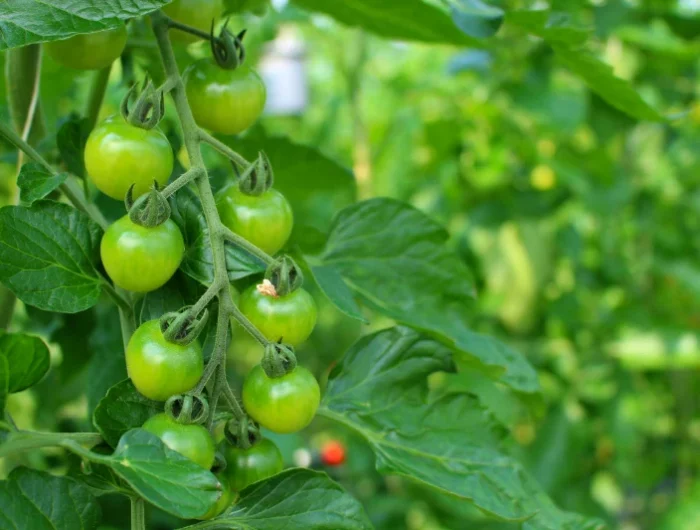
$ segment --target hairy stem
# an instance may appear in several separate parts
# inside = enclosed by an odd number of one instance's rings
[[[8,457],[12,454],[29,450],[47,447],[63,446],[69,441],[81,446],[83,445],[92,446],[96,445],[104,441],[99,433],[52,433],[21,431],[12,431],[0,447],[0,458]]]
[[[218,294],[219,306],[214,353],[197,388],[200,392],[208,380],[219,367],[225,374],[226,350],[228,335],[229,319],[233,305],[229,294],[223,232],[223,225],[219,217],[215,201],[201,153],[200,144],[201,139],[200,132],[188,103],[185,89],[168,35],[169,27],[182,28],[160,12],[153,12],[151,16],[152,24],[158,45],[166,77],[172,85],[171,93],[183,133],[184,143],[191,165],[191,170],[198,172],[193,179],[197,186],[204,216],[209,230],[209,240],[212,251],[214,270],[214,280],[211,288]],[[229,405],[235,414],[241,418],[245,414],[235,398],[233,404],[229,399]],[[233,395],[224,376],[217,390],[226,393],[227,389]],[[208,298],[211,294],[209,289],[204,295]]]
[[[251,163],[238,153],[222,142],[210,134],[205,131],[200,129],[199,133],[201,141],[205,142],[211,146],[217,151],[225,156],[230,160],[238,165],[242,170],[251,164]]]
[[[238,246],[259,259],[267,265],[270,265],[275,262],[275,259],[253,244],[244,238],[236,234],[226,227],[222,227],[222,234],[224,239]]]
[[[145,517],[145,504],[143,499],[138,497],[131,497],[131,530],[146,530]]]
[[[111,70],[111,63],[110,65],[96,72],[90,92],[86,109],[86,115],[89,125],[89,130],[93,129],[97,121],[104,98]]]

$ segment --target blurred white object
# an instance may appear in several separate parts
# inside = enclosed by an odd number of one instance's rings
[[[307,468],[311,465],[312,461],[312,455],[310,451],[304,448],[300,448],[295,450],[293,454],[293,458],[294,464],[298,467],[302,467]]]
[[[269,44],[259,65],[258,70],[265,83],[267,91],[267,98],[264,112],[268,115],[297,115],[302,113],[308,105],[308,87],[306,67],[306,47],[295,28],[291,26],[283,26],[276,39]]]

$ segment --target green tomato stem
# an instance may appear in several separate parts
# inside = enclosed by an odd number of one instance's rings
[[[259,342],[263,347],[267,346],[270,342],[250,321],[233,303],[231,303],[230,312],[230,316],[237,320],[239,324]]]
[[[82,448],[82,444],[92,446],[101,443],[103,440],[100,434],[96,433],[52,433],[21,431],[12,431],[0,447],[0,458],[4,458],[16,453],[34,449],[57,446],[64,446],[68,443],[72,443]]]
[[[99,112],[103,102],[111,70],[111,63],[110,65],[96,72],[90,92],[86,109],[86,115],[90,130],[92,130],[97,122],[99,116]]]
[[[176,29],[188,33],[192,34],[199,37],[203,39],[210,40],[212,39],[212,35],[209,33],[179,22],[174,20],[166,15],[160,14],[169,28]]]
[[[238,246],[259,259],[264,262],[267,266],[272,265],[276,261],[274,257],[271,256],[255,245],[232,231],[227,226],[221,226],[221,234],[225,240],[230,242]]]
[[[220,153],[239,166],[239,168],[244,169],[248,167],[251,163],[241,155],[219,140],[204,130],[200,129],[199,132],[200,140],[208,144]]]
[[[175,180],[166,186],[161,192],[164,197],[169,197],[183,187],[196,180],[201,174],[202,169],[197,167],[193,167],[181,175]]]
[[[144,499],[137,497],[131,497],[131,530],[146,530],[145,515],[145,508]]]
[[[200,132],[188,103],[185,88],[168,35],[168,29],[172,27],[181,28],[161,12],[153,12],[151,16],[153,30],[156,38],[166,76],[172,84],[171,93],[183,132],[184,144],[188,154],[192,169],[198,173],[194,179],[198,189],[205,221],[209,229],[209,237],[214,267],[214,280],[211,287],[219,296],[219,312],[217,323],[214,352],[196,389],[201,393],[209,378],[218,370],[225,375],[219,381],[217,390],[227,396],[229,392],[233,399],[227,399],[229,405],[234,414],[240,418],[245,417],[245,413],[230,389],[225,376],[226,351],[227,347],[229,319],[235,309],[229,294],[223,231],[223,226],[217,210],[214,196],[208,178],[208,174],[201,153],[200,143],[201,139]],[[209,289],[205,294],[204,301],[200,300],[195,306],[206,305],[211,292]]]

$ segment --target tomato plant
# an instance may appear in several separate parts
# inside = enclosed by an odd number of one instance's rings
[[[672,529],[698,526],[700,386],[698,194],[697,7],[691,2],[545,2],[505,0],[354,0],[350,2],[239,0],[118,0],[48,2],[0,1],[0,61],[5,78],[0,95],[0,528],[150,530],[231,528],[309,530],[521,529],[534,530]]]
[[[270,341],[281,341],[292,346],[298,346],[308,338],[316,324],[317,308],[312,296],[304,289],[300,288],[284,296],[275,296],[263,294],[254,284],[241,294],[238,304],[241,311],[265,336]]]
[[[117,287],[136,292],[147,292],[155,290],[164,285],[173,275],[181,263],[185,250],[184,241],[179,228],[173,221],[167,220],[161,225],[150,227],[142,226],[136,223],[128,216],[124,216],[107,229],[100,243],[100,251],[102,262],[110,278]]]
[[[269,439],[263,438],[250,447],[245,449],[225,444],[224,454],[227,464],[225,472],[232,490],[239,492],[254,483],[272,476],[282,471],[283,467],[283,458],[277,446]]]
[[[188,458],[207,470],[211,468],[214,463],[215,455],[215,447],[213,439],[208,430],[200,425],[179,423],[164,412],[151,417],[142,425],[143,429],[154,434],[160,438],[166,446]]]
[[[203,358],[200,345],[196,341],[183,345],[170,342],[164,337],[159,320],[152,320],[144,323],[135,330],[128,343],[125,355],[128,374],[137,390],[148,398],[159,401],[164,401],[171,396],[191,390],[201,378],[203,370]]]
[[[91,33],[79,34],[69,38],[50,42],[46,47],[48,54],[57,62],[66,67],[77,69],[93,70],[108,67],[123,53],[127,40],[127,32],[124,24],[115,28]]]
[[[97,188],[114,199],[124,200],[128,190],[133,184],[133,194],[137,197],[147,192],[153,186],[154,180],[161,187],[166,184],[172,172],[174,160],[172,149],[165,135],[157,129],[148,130],[127,123],[120,117],[114,116],[97,125],[89,135],[84,153],[86,171]]]

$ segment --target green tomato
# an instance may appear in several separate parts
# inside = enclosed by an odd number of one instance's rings
[[[308,425],[313,418],[320,403],[320,387],[310,371],[303,367],[298,366],[291,372],[279,378],[269,378],[261,366],[257,364],[251,371],[245,379],[242,392],[243,403],[248,414],[262,426],[274,432],[281,433],[291,433],[299,431]]]
[[[150,292],[162,286],[174,275],[182,260],[185,250],[184,239],[177,225],[170,219],[155,227],[149,228],[134,223],[127,215],[118,220],[107,229],[101,241],[100,250],[102,262],[107,273],[116,286],[135,292]]]
[[[235,447],[225,442],[224,454],[227,465],[225,472],[229,480],[230,485],[233,491],[239,492],[249,485],[277,474],[283,470],[283,461],[282,456],[278,448],[271,440],[263,438],[250,448],[246,449]]]
[[[174,0],[173,2],[163,7],[162,11],[175,21],[182,23],[208,33],[211,31],[212,21],[217,19],[221,14],[223,10],[222,0]],[[190,33],[174,29],[169,32],[172,40],[188,43],[199,41],[200,38]]]
[[[77,35],[63,40],[52,41],[46,44],[45,48],[49,55],[58,63],[69,68],[89,70],[105,68],[121,55],[125,47],[127,39],[126,27],[122,25],[116,28],[98,32]]]
[[[222,494],[216,502],[205,515],[196,518],[202,520],[207,520],[219,516],[227,508],[231,505],[236,494],[233,492],[228,479],[224,472],[215,473],[215,475],[222,486]]]
[[[134,184],[133,196],[135,198],[149,191],[155,180],[161,188],[167,183],[173,169],[174,157],[170,144],[166,136],[156,128],[148,130],[131,125],[119,116],[113,116],[96,126],[90,134],[85,147],[84,158],[86,170],[90,178],[98,189],[114,199],[123,201],[130,186]]]
[[[221,69],[212,59],[205,59],[196,62],[187,69],[184,76],[188,101],[196,121],[199,125],[214,132],[224,134],[237,134],[249,128],[259,117],[263,110],[266,98],[265,86],[259,75],[244,64],[234,70]]]
[[[305,290],[300,288],[286,295],[277,298],[260,293],[254,284],[244,291],[238,304],[241,311],[263,334],[267,339],[273,342],[280,341],[295,347],[305,341],[314,329],[317,317],[317,309],[313,297]]]
[[[282,194],[274,189],[270,189],[258,196],[247,195],[240,190],[237,184],[233,183],[219,191],[216,196],[217,209],[224,225],[267,253],[272,255],[279,251],[286,243],[291,233],[293,225],[293,213],[290,204]]]
[[[158,401],[164,401],[173,395],[186,393],[197,385],[203,373],[203,356],[201,347],[197,341],[184,345],[171,343],[165,339],[160,329],[159,320],[150,320],[139,326],[130,339],[126,351],[127,372],[137,390],[147,398]]]
[[[142,429],[152,433],[160,438],[166,446],[196,463],[207,470],[211,468],[215,460],[215,444],[208,430],[199,424],[183,424],[179,423],[165,413],[160,413],[150,418],[142,425]]]

